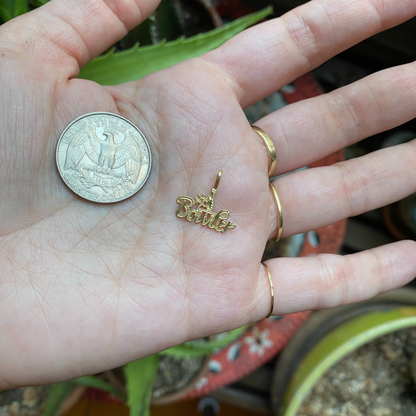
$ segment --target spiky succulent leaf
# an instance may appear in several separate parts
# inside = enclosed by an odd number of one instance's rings
[[[153,355],[123,366],[126,379],[126,385],[128,393],[128,398],[127,403],[130,409],[130,416],[150,416],[150,405],[153,388],[157,373],[159,364],[159,359],[158,355]]]
[[[51,0],[29,0],[30,4],[34,7],[39,7],[49,2]]]
[[[1,19],[5,22],[13,18],[25,13],[29,10],[27,0],[0,0],[0,15]]]
[[[140,79],[149,74],[168,67],[188,59],[199,56],[219,46],[246,28],[265,18],[272,12],[273,8],[269,7],[258,12],[245,16],[217,29],[185,39],[181,38],[171,42],[167,42],[141,47],[136,46],[128,50],[116,53],[112,51],[94,60],[81,69],[79,78],[92,80],[103,85],[115,85],[121,83]]]
[[[179,358],[188,358],[207,355],[213,353],[216,349],[220,349],[225,347],[242,335],[247,329],[247,325],[236,330],[230,331],[222,336],[218,339],[211,341],[200,341],[202,340],[191,341],[171,348],[162,352],[161,354],[166,355],[173,356]]]

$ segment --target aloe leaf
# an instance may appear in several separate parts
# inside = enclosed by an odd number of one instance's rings
[[[51,0],[30,0],[30,4],[34,6],[34,7],[38,7],[42,6],[50,1]]]
[[[45,407],[44,411],[43,416],[59,416],[62,405],[65,401],[75,389],[78,386],[72,381],[67,381],[65,382],[57,383],[52,385],[49,394]]]
[[[171,42],[167,42],[141,47],[136,46],[126,51],[115,53],[114,50],[94,60],[81,69],[79,78],[92,80],[103,85],[115,85],[121,83],[140,79],[149,74],[168,67],[188,59],[199,56],[219,46],[246,28],[265,18],[272,12],[273,8],[269,7],[257,12],[243,17],[214,30],[185,39],[181,38]]]
[[[118,397],[124,401],[126,400],[126,398],[124,394],[110,384],[103,380],[97,377],[91,375],[78,378],[73,380],[75,383],[90,387],[98,388],[99,389],[105,391]]]
[[[0,0],[0,15],[3,21],[7,21],[13,18],[25,13],[29,10],[28,7],[27,0]]]
[[[235,340],[247,330],[247,326],[245,326],[240,328],[230,331],[219,339],[211,341],[199,341],[201,340],[191,341],[171,348],[162,352],[161,354],[166,355],[173,356],[179,358],[188,358],[207,355],[213,353],[217,349],[223,348]]]
[[[0,4],[0,19],[2,23],[4,23],[11,19],[10,14],[10,12]]]
[[[150,407],[152,392],[158,369],[159,363],[159,358],[156,354],[123,366],[126,379],[126,383],[128,394],[128,398],[127,403],[130,409],[130,416],[150,416]]]

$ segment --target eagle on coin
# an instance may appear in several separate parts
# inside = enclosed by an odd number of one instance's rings
[[[121,143],[115,143],[113,133],[107,130],[103,132],[103,136],[105,136],[105,140],[102,140],[97,136],[95,126],[92,132],[82,131],[75,136],[70,143],[67,150],[64,169],[78,169],[78,166],[85,154],[95,165],[94,170],[99,173],[110,174],[111,171],[125,165],[126,176],[135,184],[140,170],[140,151],[138,145],[131,136],[127,135]]]

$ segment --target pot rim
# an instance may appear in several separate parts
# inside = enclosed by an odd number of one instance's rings
[[[352,319],[375,310],[386,309],[391,309],[397,307],[411,305],[416,305],[416,289],[409,287],[404,287],[387,292],[370,299],[357,303],[313,312],[306,322],[302,325],[289,342],[287,346],[281,353],[275,372],[272,388],[272,406],[277,415],[282,404],[283,398],[289,384],[299,365],[312,348],[326,335],[335,328],[347,322]]]
[[[315,345],[304,359],[301,366],[295,374],[290,383],[284,397],[281,414],[287,416],[295,416],[298,409],[307,395],[319,379],[334,365],[353,351],[365,344],[384,335],[395,332],[399,330],[416,326],[416,306],[403,306],[387,310],[373,311],[352,319],[336,328],[321,339],[319,343]]]

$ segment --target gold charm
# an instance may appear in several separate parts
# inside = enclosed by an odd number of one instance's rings
[[[222,210],[218,213],[213,212],[215,201],[215,197],[222,173],[221,169],[218,173],[216,181],[212,191],[211,195],[198,194],[194,199],[187,196],[179,196],[176,201],[179,205],[176,211],[176,216],[179,218],[186,218],[189,222],[201,223],[202,226],[206,226],[219,232],[224,233],[228,230],[236,228],[236,226],[231,222],[226,221],[230,215],[229,211]]]

